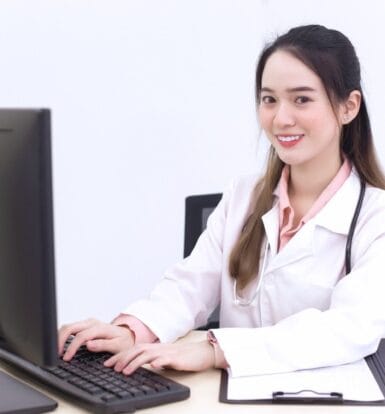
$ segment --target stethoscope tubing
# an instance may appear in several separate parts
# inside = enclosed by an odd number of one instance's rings
[[[351,270],[351,252],[352,242],[357,222],[362,206],[366,188],[366,184],[362,178],[360,180],[360,192],[358,200],[356,206],[355,210],[348,233],[346,246],[345,251],[345,274],[349,274]]]
[[[360,191],[358,200],[355,209],[348,233],[346,245],[345,250],[345,274],[349,274],[351,270],[351,251],[353,238],[355,230],[359,215],[361,211],[362,206],[366,188],[365,182],[361,177],[360,182]],[[233,286],[233,300],[236,305],[243,307],[249,306],[254,302],[261,287],[265,271],[266,261],[269,249],[269,244],[266,240],[266,243],[263,260],[262,268],[260,273],[260,277],[257,283],[257,287],[251,299],[248,300],[240,298],[237,293],[237,286],[236,279],[234,279]]]

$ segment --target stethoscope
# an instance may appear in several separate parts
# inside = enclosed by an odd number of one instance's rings
[[[362,178],[360,181],[360,191],[358,199],[348,233],[345,251],[345,274],[350,273],[351,269],[351,252],[352,242],[357,222],[361,209],[365,193],[366,187],[365,183]],[[262,266],[258,282],[257,287],[253,295],[250,299],[246,299],[238,296],[237,291],[237,286],[236,279],[234,279],[233,284],[233,300],[234,304],[243,307],[250,306],[255,300],[260,290],[263,279],[265,272],[267,257],[269,250],[269,245],[267,241],[265,246]]]

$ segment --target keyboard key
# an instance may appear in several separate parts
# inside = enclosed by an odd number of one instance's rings
[[[88,384],[84,384],[81,388],[86,391],[90,393],[91,394],[96,395],[94,394],[104,393],[105,391],[103,388],[95,386],[95,385],[87,383]]]
[[[137,387],[141,390],[146,394],[148,395],[155,394],[156,392],[155,390],[147,385],[140,385],[142,386]]]
[[[119,398],[115,395],[110,393],[106,393],[102,395],[101,394],[101,398],[102,400],[107,402],[115,400]]]
[[[117,395],[122,398],[129,397],[131,397],[131,393],[127,390],[123,390],[119,392],[118,391]]]
[[[132,388],[128,388],[127,392],[128,390],[132,395],[136,397],[139,396],[143,396],[144,394],[144,392],[138,388],[136,387],[130,387]]]

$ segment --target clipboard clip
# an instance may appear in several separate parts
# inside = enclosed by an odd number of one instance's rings
[[[277,391],[272,393],[272,398],[274,403],[308,403],[306,404],[317,403],[334,404],[343,403],[343,394],[338,392],[320,392],[309,390],[304,389],[296,392],[291,392]]]

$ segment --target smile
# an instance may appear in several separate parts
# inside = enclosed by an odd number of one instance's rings
[[[298,141],[299,139],[303,137],[303,135],[297,135],[285,136],[277,135],[277,139],[281,142],[287,142]]]
[[[300,142],[304,135],[302,134],[298,135],[276,135],[276,137],[280,145],[285,148],[290,148],[294,146]]]

